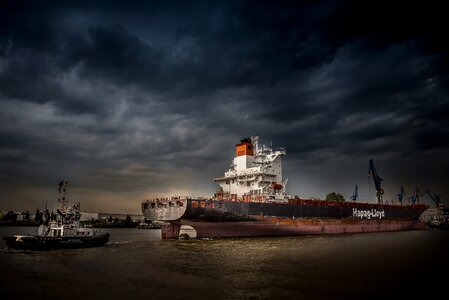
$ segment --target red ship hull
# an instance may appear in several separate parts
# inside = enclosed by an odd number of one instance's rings
[[[162,239],[185,238],[213,238],[246,237],[283,236],[326,234],[361,233],[426,229],[426,223],[418,220],[405,219],[401,220],[370,220],[336,219],[320,220],[315,219],[297,220],[277,218],[265,218],[259,221],[221,222],[215,222],[184,220],[166,224],[161,227]]]

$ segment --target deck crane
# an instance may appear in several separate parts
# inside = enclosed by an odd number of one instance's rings
[[[358,197],[358,187],[356,184],[353,192],[353,194],[350,198],[351,200],[356,201]]]
[[[403,198],[406,194],[404,189],[401,185],[401,189],[399,194],[397,194],[398,199],[402,206]]]
[[[372,176],[375,184],[376,192],[376,196],[378,204],[383,202],[382,200],[384,192],[385,191],[381,188],[381,184],[383,180],[383,179],[379,177],[376,170],[372,159],[369,160],[369,163],[368,178],[371,174]]]

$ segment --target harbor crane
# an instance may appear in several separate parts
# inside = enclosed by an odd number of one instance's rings
[[[413,204],[419,204],[420,202],[420,197],[423,197],[423,192],[422,194],[418,188],[415,188],[415,190],[414,194],[409,197],[408,198],[407,200]]]
[[[433,200],[436,205],[436,206],[439,210],[440,208],[444,209],[445,208],[444,205],[440,199],[441,196],[439,195],[435,195],[428,187],[428,190],[427,188],[423,194],[422,192],[422,196],[426,195],[426,194]]]
[[[351,200],[356,201],[358,197],[358,187],[356,184],[353,192],[353,194],[350,198]]]
[[[403,198],[406,194],[404,189],[401,185],[401,189],[399,194],[397,194],[398,199],[401,205],[402,205],[403,199]]]
[[[379,177],[376,170],[374,166],[373,159],[370,159],[369,162],[368,178],[371,174],[375,184],[376,192],[376,196],[378,204],[383,202],[382,200],[384,192],[385,191],[381,188],[381,184],[383,180],[383,179]]]

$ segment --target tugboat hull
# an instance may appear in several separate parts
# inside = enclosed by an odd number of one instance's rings
[[[65,249],[86,248],[104,246],[109,240],[110,233],[105,233],[95,236],[66,237],[54,237],[31,235],[17,235],[4,237],[5,242],[8,247],[13,249],[26,250],[44,250]]]

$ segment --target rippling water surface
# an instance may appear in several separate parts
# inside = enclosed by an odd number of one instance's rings
[[[1,242],[0,259],[1,299],[57,299],[375,299],[394,297],[423,299],[443,292],[448,281],[449,231],[434,230],[296,237],[170,241],[160,240],[160,230],[128,229],[102,229],[111,233],[109,245],[97,248],[45,251],[41,252],[7,250],[2,236],[20,233],[36,233],[37,227],[0,227]]]

